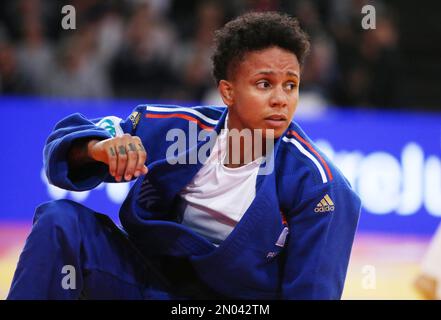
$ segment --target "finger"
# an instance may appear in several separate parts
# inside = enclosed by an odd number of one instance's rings
[[[147,153],[142,143],[141,142],[138,144],[140,149],[145,152],[146,159],[145,158],[144,164],[146,160],[147,161]],[[147,166],[143,165],[143,170],[142,172],[144,175],[147,174],[148,170]]]
[[[117,154],[114,146],[110,146],[106,149],[108,157],[108,161],[109,171],[112,176],[115,177],[117,166]]]
[[[137,149],[138,153],[138,161],[136,167],[135,176],[138,177],[142,174],[146,174],[147,172],[147,168],[145,165],[146,160],[147,158],[147,154],[144,147],[143,146],[139,141]]]
[[[138,153],[135,146],[132,142],[129,142],[127,146],[126,147],[128,157],[128,161],[126,166],[125,175],[125,180],[129,182],[132,178],[135,172],[136,167],[138,162]]]
[[[124,145],[118,145],[117,148],[117,153],[118,157],[117,166],[116,180],[119,182],[121,181],[125,171],[127,163],[127,153]]]

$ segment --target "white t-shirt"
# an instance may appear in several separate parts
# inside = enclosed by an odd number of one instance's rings
[[[212,151],[206,162],[192,180],[180,193],[182,200],[183,219],[182,224],[187,226],[203,236],[216,245],[219,245],[231,232],[255,198],[255,189],[257,176],[263,156],[245,165],[237,168],[228,168],[223,164],[226,156],[227,140],[228,133],[227,130],[222,130],[216,141]],[[224,125],[227,129],[227,118]]]

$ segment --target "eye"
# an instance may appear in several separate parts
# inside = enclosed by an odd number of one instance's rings
[[[298,86],[298,84],[294,82],[290,82],[286,83],[286,88],[290,91],[295,90]]]
[[[257,88],[261,89],[265,89],[270,88],[271,85],[270,85],[269,81],[265,80],[262,80],[258,81],[256,85],[257,85]]]

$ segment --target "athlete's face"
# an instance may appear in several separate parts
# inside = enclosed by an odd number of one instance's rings
[[[229,109],[229,129],[235,128],[239,130],[246,128],[253,129],[263,129],[264,134],[267,129],[273,129],[275,138],[280,137],[287,128],[292,119],[298,103],[300,78],[300,66],[296,55],[278,47],[273,47],[258,51],[252,51],[245,54],[244,58],[236,67],[230,80],[222,80],[218,86],[223,100]]]

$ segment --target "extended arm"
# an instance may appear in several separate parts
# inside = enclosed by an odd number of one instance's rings
[[[110,182],[121,181],[124,177],[127,181],[138,175],[147,173],[147,169],[144,164],[146,159],[146,152],[140,139],[136,135],[136,131],[129,117],[125,120],[114,117],[107,117],[99,119],[90,120],[77,113],[69,116],[57,123],[53,131],[48,138],[44,150],[44,162],[46,174],[50,183],[64,189],[76,191],[82,191],[92,189],[104,181]]]
[[[104,140],[99,140],[92,138],[80,139],[74,143],[68,152],[68,165],[71,178],[81,178],[82,172],[87,172],[99,162],[107,165],[110,175],[114,177],[116,181],[120,182],[123,176],[126,181],[130,180],[134,177],[138,177],[142,174],[147,174],[147,168],[145,164],[147,154],[139,137],[125,134],[123,136],[111,138]]]

